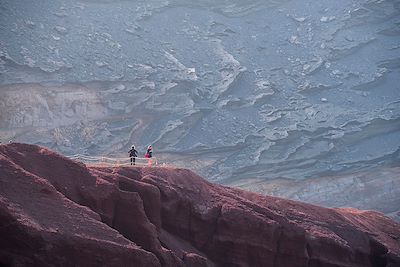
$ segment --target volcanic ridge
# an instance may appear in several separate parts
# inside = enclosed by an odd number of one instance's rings
[[[0,146],[0,266],[165,266],[216,267],[221,266],[322,267],[337,267],[400,266],[400,225],[379,212],[350,209],[332,209],[274,197],[263,196],[238,189],[226,187],[210,183],[189,170],[167,167],[88,167],[81,163],[73,161],[40,146],[14,143]]]

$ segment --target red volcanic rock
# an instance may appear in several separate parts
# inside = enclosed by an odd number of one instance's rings
[[[379,213],[349,209],[330,209],[293,201],[263,196],[240,190],[211,184],[188,170],[168,168],[132,167],[116,168],[86,168],[83,164],[74,162],[43,148],[21,144],[0,145],[0,266],[188,266],[192,267],[211,266],[236,266],[311,267],[315,266],[328,267],[361,267],[400,266],[400,225]]]
[[[47,180],[27,171],[12,161],[3,154],[5,147],[1,147],[0,158],[0,266],[160,266],[158,259],[151,253],[142,249],[132,242],[125,238],[115,230],[102,223],[99,215],[91,210],[72,201],[56,190],[54,186]]]

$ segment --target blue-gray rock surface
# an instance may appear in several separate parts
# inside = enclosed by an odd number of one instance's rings
[[[341,175],[399,164],[400,125],[400,2],[395,0],[263,1],[259,0],[207,1],[174,0],[168,1],[124,1],[0,0],[0,138],[2,142],[13,140],[44,145],[66,154],[81,153],[95,155],[103,154],[125,155],[133,142],[143,154],[145,145],[153,144],[155,153],[161,161],[192,169],[214,181],[229,184],[250,179],[261,181],[280,178],[296,180],[329,175]]]

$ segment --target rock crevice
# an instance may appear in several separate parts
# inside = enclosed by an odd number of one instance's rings
[[[0,235],[0,265],[11,266],[29,265],[34,266],[144,266],[221,267],[225,266],[256,267],[268,266],[279,267],[347,266],[362,267],[394,267],[400,265],[400,229],[399,224],[377,212],[348,209],[330,209],[283,199],[263,196],[240,190],[212,184],[188,170],[168,168],[128,167],[108,168],[86,167],[40,147],[22,144],[0,145]]]

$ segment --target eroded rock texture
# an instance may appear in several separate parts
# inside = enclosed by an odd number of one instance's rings
[[[37,1],[23,0],[19,1],[2,0],[0,7],[0,139],[6,143],[9,139],[43,145],[64,153],[84,153],[91,154],[124,153],[133,142],[140,148],[152,143],[158,156],[179,166],[189,167],[212,180],[258,179],[319,177],[323,174],[335,175],[399,162],[400,127],[399,116],[400,53],[399,34],[400,5],[396,0],[259,1],[205,1],[180,0],[166,1],[113,1],[101,0],[73,1],[53,0]]]
[[[86,168],[83,164],[74,162],[41,147],[21,144],[0,145],[0,148],[0,265],[5,266],[204,266],[327,266],[361,266],[400,266],[400,225],[379,213],[352,209],[330,209],[278,198],[264,196],[240,190],[212,184],[190,171],[182,169],[137,167],[115,168]]]
[[[329,207],[350,207],[362,209],[370,209],[382,212],[400,222],[400,167],[385,167],[378,170],[370,171],[362,171],[349,174],[321,177],[317,177],[295,181],[289,179],[279,178],[271,180],[251,179],[243,179],[231,182],[230,185],[262,194],[277,196]]]

